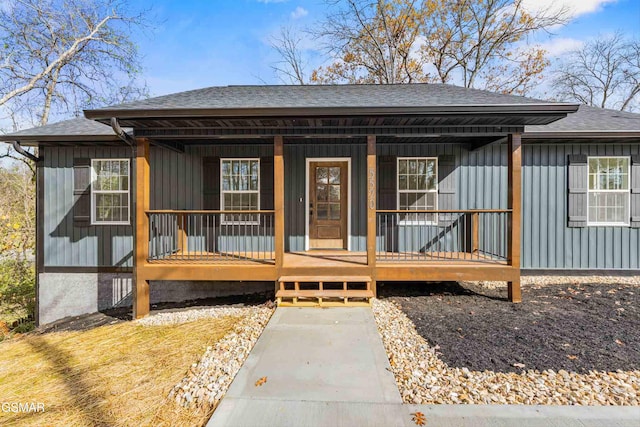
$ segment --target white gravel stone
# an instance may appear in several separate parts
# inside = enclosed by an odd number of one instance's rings
[[[275,310],[272,302],[260,306],[238,307],[223,306],[210,308],[161,313],[138,320],[140,324],[147,326],[173,325],[205,318],[218,318],[232,316],[240,318],[231,332],[226,335],[213,346],[209,346],[201,358],[199,362],[190,366],[184,378],[170,391],[168,398],[176,401],[180,406],[197,408],[215,408],[224,395]]]
[[[595,284],[628,285],[640,285],[640,275],[618,276],[595,275],[521,275],[521,285],[526,286],[541,287],[545,286],[562,285]],[[470,283],[477,284],[487,289],[506,288],[508,282],[500,281],[484,281],[470,282],[468,281],[460,283]]]
[[[374,299],[372,307],[377,326],[387,353],[398,387],[405,403],[418,404],[453,403],[527,404],[562,405],[640,405],[640,371],[621,371],[613,372],[591,371],[586,375],[562,370],[557,372],[551,371],[524,370],[520,373],[507,373],[488,371],[472,371],[466,368],[452,368],[438,358],[436,350],[418,334],[413,323],[394,303]]]
[[[172,325],[184,323],[207,318],[219,318],[231,316],[243,316],[255,307],[249,307],[243,306],[239,307],[227,306],[218,306],[209,308],[201,308],[186,310],[159,313],[137,320],[138,323],[144,326],[151,326]]]

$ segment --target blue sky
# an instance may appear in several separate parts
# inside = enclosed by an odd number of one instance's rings
[[[324,15],[326,6],[323,0],[186,0],[178,1],[158,0],[136,0],[133,5],[141,9],[151,8],[152,21],[160,22],[152,33],[139,37],[139,43],[145,66],[144,74],[153,96],[214,85],[280,83],[270,66],[279,59],[269,44],[269,38],[278,33],[280,27],[284,25],[301,28],[310,25]],[[554,55],[559,55],[591,38],[621,30],[636,37],[640,37],[640,0],[525,0],[532,4],[549,3],[555,5],[564,3],[574,11],[574,17],[566,27],[556,29],[551,37],[541,34],[536,39]],[[308,53],[319,59],[314,41],[308,41]]]

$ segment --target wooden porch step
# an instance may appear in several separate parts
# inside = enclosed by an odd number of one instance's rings
[[[276,292],[276,297],[286,298],[297,297],[322,298],[373,298],[374,296],[371,290],[314,290],[280,290]]]
[[[375,295],[372,289],[372,278],[368,276],[354,275],[347,275],[343,276],[337,275],[332,276],[320,275],[291,275],[278,278],[279,288],[276,293],[276,299],[279,306],[368,306]],[[341,284],[342,289],[325,289],[325,284]],[[359,285],[360,289],[351,289],[355,283]],[[287,289],[287,285],[293,285],[293,289]],[[361,289],[363,283],[367,289]]]
[[[293,283],[297,282],[302,283],[314,283],[319,282],[340,283],[344,282],[359,283],[367,283],[372,281],[371,277],[367,276],[333,276],[319,275],[317,276],[283,276],[278,279],[279,282]]]

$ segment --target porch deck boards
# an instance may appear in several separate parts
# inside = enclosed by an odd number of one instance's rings
[[[457,252],[435,252],[431,253],[390,252],[378,254],[377,264],[392,264],[405,265],[414,264],[423,265],[427,263],[431,265],[443,264],[450,265],[475,265],[482,264],[507,265],[506,261],[493,258],[487,255],[479,253]],[[276,262],[269,258],[272,254],[260,252],[247,253],[246,256],[234,254],[215,252],[191,251],[179,251],[159,259],[148,259],[150,264],[219,264],[272,265]],[[303,252],[289,252],[284,254],[283,267],[334,267],[367,266],[367,252],[353,252],[338,250],[314,250]]]
[[[169,255],[156,259],[150,259],[147,261],[151,264],[195,264],[236,265],[240,264],[247,265],[275,265],[272,253],[264,252],[249,252],[244,255],[240,255],[233,253],[198,251],[183,251],[179,250]]]
[[[278,268],[273,259],[257,259],[234,256],[223,253],[201,252],[177,252],[162,259],[149,260],[144,267],[148,280],[223,280],[246,281],[277,281],[280,277],[295,276],[319,276],[326,277],[371,276],[376,281],[394,282],[403,281],[448,281],[471,280],[493,280],[510,281],[519,279],[519,269],[509,265],[504,261],[497,260],[482,255],[465,253],[434,254],[430,257],[423,254],[413,254],[413,260],[408,253],[406,258],[397,259],[398,253],[389,254],[386,260],[377,258],[375,269],[368,265],[366,252],[350,252],[342,250],[314,250],[306,252],[289,252],[284,254],[282,267]],[[269,257],[266,253],[254,253],[253,257]]]
[[[376,264],[396,264],[401,266],[412,265],[423,265],[427,264],[433,266],[440,264],[445,265],[472,265],[476,266],[480,264],[507,265],[507,262],[481,253],[455,252],[433,252],[429,253],[405,252],[389,252],[387,253],[378,253]],[[337,250],[314,250],[303,252],[291,252],[285,254],[283,267],[334,267],[367,266],[367,252],[353,252]]]

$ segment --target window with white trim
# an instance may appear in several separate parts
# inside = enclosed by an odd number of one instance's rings
[[[260,199],[259,195],[260,187],[260,162],[259,158],[249,159],[221,159],[221,180],[222,184],[221,195],[221,210],[242,211],[252,211],[260,209]],[[259,215],[237,213],[233,214],[225,214],[222,219],[223,223],[228,224],[257,224],[259,221]]]
[[[630,217],[630,157],[588,157],[588,225],[629,225]]]
[[[130,166],[129,159],[92,159],[91,164],[91,171],[92,175],[91,184],[91,220],[92,224],[101,224],[105,225],[114,224],[130,224]]]
[[[397,196],[398,210],[437,210],[437,194],[438,190],[437,169],[437,158],[424,157],[400,158],[397,159],[397,179],[398,187]],[[417,213],[413,214],[400,214],[400,221],[405,224],[427,224],[431,223],[435,224],[437,220],[437,215],[432,213]]]

